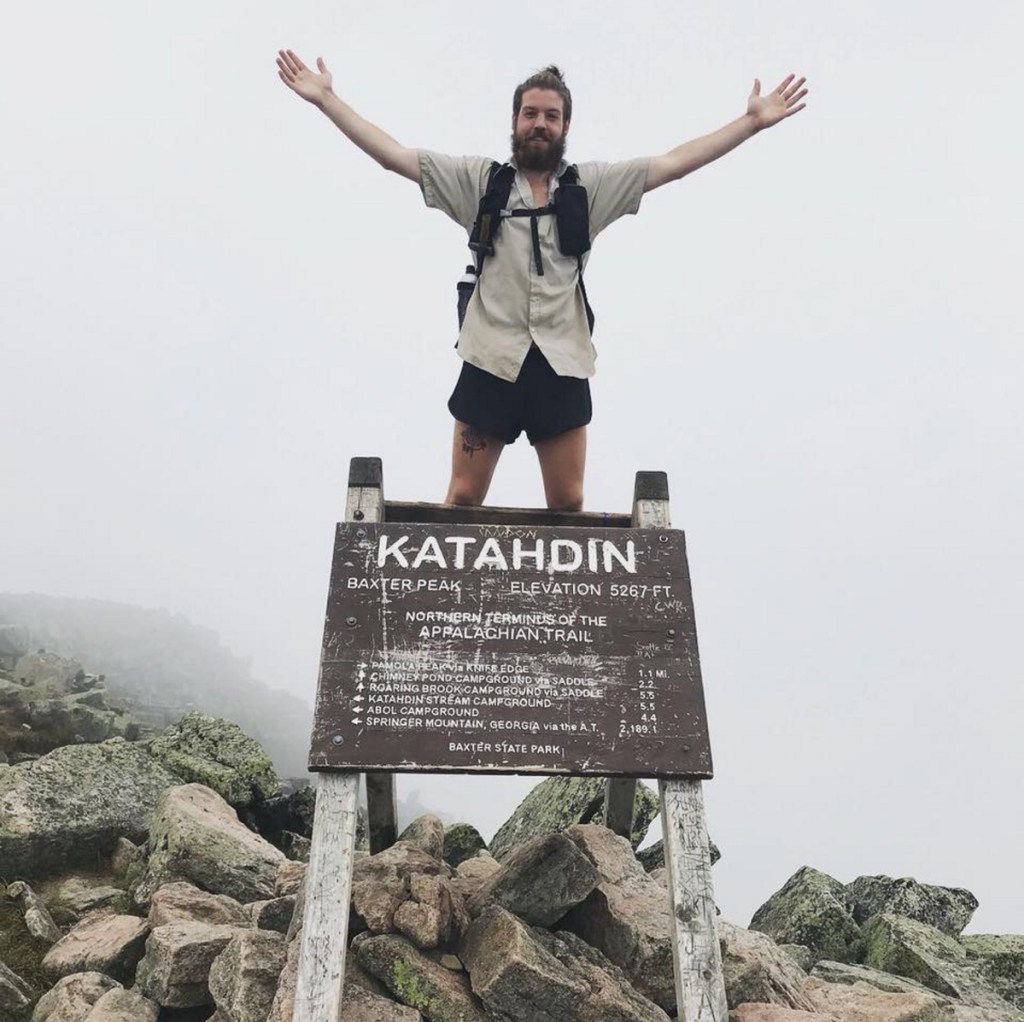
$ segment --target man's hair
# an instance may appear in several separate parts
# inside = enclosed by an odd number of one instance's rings
[[[525,92],[531,89],[543,89],[555,91],[559,94],[563,102],[563,120],[567,123],[571,120],[572,100],[570,91],[566,85],[562,73],[556,65],[549,65],[531,76],[515,88],[513,100],[513,119],[517,118],[521,107],[522,97]]]

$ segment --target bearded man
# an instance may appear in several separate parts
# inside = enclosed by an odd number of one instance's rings
[[[548,508],[563,510],[582,509],[587,428],[592,412],[588,378],[594,374],[595,351],[591,339],[592,320],[583,284],[586,252],[567,252],[557,222],[559,184],[569,169],[563,157],[572,114],[572,97],[558,68],[550,65],[516,87],[513,98],[511,167],[515,173],[484,268],[478,254],[479,273],[461,325],[457,348],[464,364],[448,406],[455,420],[447,504],[482,504],[503,448],[525,431],[538,456]],[[471,233],[493,176],[494,161],[483,157],[454,157],[404,146],[354,111],[333,92],[331,74],[320,57],[314,72],[292,50],[281,50],[277,59],[279,78],[298,95],[320,108],[352,142],[386,168],[420,185],[427,206],[440,209]],[[585,191],[589,241],[620,216],[637,213],[642,195],[720,157],[760,131],[804,109],[805,79],[791,74],[764,97],[756,78],[743,115],[711,134],[688,141],[662,155],[614,163],[578,163],[574,176]]]

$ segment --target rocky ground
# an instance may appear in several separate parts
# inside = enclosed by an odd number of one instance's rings
[[[311,789],[286,790],[260,747],[231,723],[192,713],[156,737],[138,740],[101,698],[89,705],[112,731],[74,729],[93,714],[71,718],[46,704],[103,688],[87,676],[63,677],[59,660],[37,653],[17,671],[0,672],[0,804],[0,977],[0,1022],[284,1022],[291,1020],[314,801]],[[641,793],[632,843],[600,826],[601,781],[553,777],[537,786],[488,846],[469,823],[448,826],[429,814],[414,821],[394,846],[376,855],[358,854],[353,877],[343,1022],[655,1022],[675,1017],[669,900],[658,846],[634,853],[657,807],[650,792]],[[868,875],[845,884],[805,866],[757,911],[748,929],[718,920],[731,1022],[1024,1022],[1024,936],[962,936],[977,903],[968,891]],[[41,740],[32,721],[64,721]],[[71,728],[70,742],[43,748]]]

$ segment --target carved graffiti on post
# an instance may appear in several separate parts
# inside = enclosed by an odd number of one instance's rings
[[[669,777],[711,777],[711,761],[683,533],[673,530],[343,523],[337,528],[310,758],[311,769],[495,771]]]

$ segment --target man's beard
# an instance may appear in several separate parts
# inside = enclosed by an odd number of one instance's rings
[[[557,169],[564,155],[566,147],[566,137],[564,132],[555,140],[534,133],[529,136],[517,136],[514,131],[511,137],[512,154],[521,169],[536,171],[553,171]],[[537,139],[547,143],[544,147],[531,143],[531,139]]]

